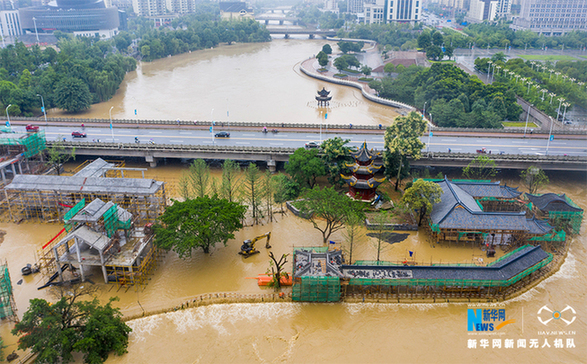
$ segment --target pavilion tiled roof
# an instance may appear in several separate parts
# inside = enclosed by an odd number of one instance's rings
[[[358,161],[362,162],[373,161],[378,157],[379,157],[381,153],[379,152],[375,152],[372,148],[370,151],[367,149],[367,145],[365,141],[357,152],[352,152],[350,153],[352,157],[353,157]]]
[[[500,182],[485,182],[463,181],[452,181],[453,184],[456,185],[464,191],[476,198],[486,197],[505,198],[516,198],[520,196],[522,192],[517,191],[517,188],[513,188],[506,185],[500,185]]]
[[[524,212],[484,212],[472,196],[455,184],[449,181],[446,179],[438,183],[443,191],[440,202],[434,205],[431,214],[432,223],[437,225],[442,229],[455,229],[463,231],[495,230],[518,231],[524,231],[534,235],[542,235],[550,231],[553,228],[545,222],[540,221],[533,219],[527,219]]]
[[[568,202],[565,194],[558,195],[553,193],[548,193],[541,195],[535,195],[526,193],[526,195],[531,202],[539,209],[546,212],[552,211],[561,212],[579,212],[584,210],[575,206],[574,206]]]

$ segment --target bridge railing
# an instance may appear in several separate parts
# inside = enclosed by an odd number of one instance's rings
[[[233,153],[250,154],[267,154],[290,155],[294,153],[297,148],[287,147],[236,146],[206,145],[160,144],[130,143],[86,142],[58,142],[66,148],[87,149],[117,150],[154,151],[164,151],[171,152],[175,151],[198,152]],[[486,154],[496,162],[507,161],[551,163],[578,163],[587,164],[587,157],[581,156],[547,155],[515,154]],[[433,152],[427,153],[423,152],[421,160],[462,160],[471,161],[480,155],[476,153],[438,152]],[[56,142],[48,141],[46,145],[50,146]]]

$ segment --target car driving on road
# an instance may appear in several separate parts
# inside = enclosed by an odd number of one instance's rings
[[[77,131],[75,131],[71,133],[72,137],[77,138],[86,138],[87,136],[87,134],[83,132]]]
[[[305,144],[305,148],[318,148],[320,147],[320,143],[316,141],[311,141]]]
[[[39,130],[39,126],[34,125],[30,124],[26,125],[26,128],[25,128],[27,132],[38,132]]]
[[[226,138],[230,137],[230,133],[225,131],[222,131],[217,133],[216,132],[215,137],[219,138],[223,137]]]

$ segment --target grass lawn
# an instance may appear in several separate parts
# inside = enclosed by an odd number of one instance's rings
[[[524,122],[504,122],[502,123],[504,127],[525,127],[526,123]],[[538,128],[538,127],[535,123],[531,122],[529,122],[528,125],[528,127],[533,128]]]
[[[587,58],[587,56],[578,56],[582,58]]]
[[[549,61],[568,60],[576,60],[577,58],[573,56],[561,55],[521,55],[518,57],[528,60],[544,60]]]

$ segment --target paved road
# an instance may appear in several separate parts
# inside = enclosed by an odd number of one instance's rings
[[[347,132],[339,132],[333,133],[324,128],[320,139],[320,132],[308,131],[296,132],[284,131],[274,134],[270,133],[264,134],[260,131],[230,131],[230,138],[213,138],[211,133],[207,130],[190,129],[130,128],[114,127],[114,143],[133,143],[136,136],[141,143],[170,144],[242,146],[289,147],[303,147],[307,142],[324,140],[330,137],[338,136],[345,139],[350,139],[350,146],[358,146],[366,140],[369,147],[383,149],[383,134],[355,134]],[[467,136],[434,136],[430,137],[422,137],[422,142],[431,144],[423,150],[434,152],[447,152],[449,147],[452,152],[474,152],[478,149],[485,148],[492,153],[545,155],[546,151],[548,135],[538,138],[534,135],[532,139]],[[81,129],[65,126],[50,126],[45,128],[47,140],[61,140],[87,142],[113,142],[111,129],[105,127],[86,127],[83,131],[87,133],[87,138],[72,138],[71,131]],[[553,155],[570,155],[587,156],[587,144],[584,140],[556,139],[550,142],[548,154]],[[24,132],[24,126],[14,126],[16,132]]]

